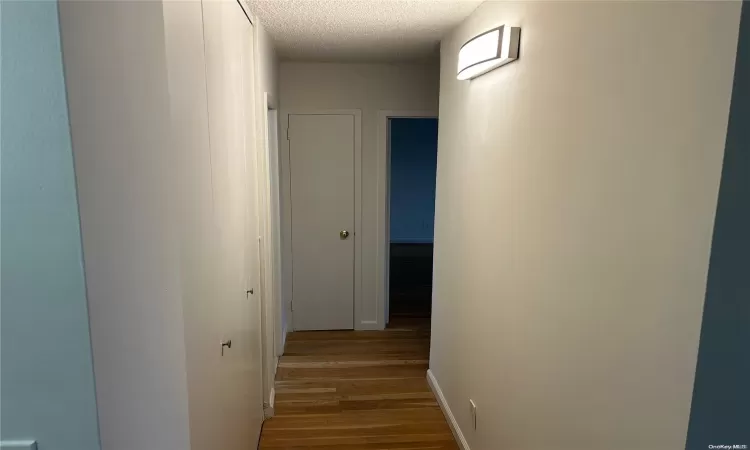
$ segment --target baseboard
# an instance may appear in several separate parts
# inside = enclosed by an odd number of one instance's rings
[[[284,323],[283,325],[281,339],[281,354],[277,355],[279,356],[283,355],[285,348],[286,341],[289,330],[289,327],[287,323]]]
[[[274,406],[275,402],[275,388],[271,388],[270,396],[268,404],[264,405],[264,419],[268,419],[274,416],[275,414]]]
[[[0,441],[0,449],[7,450],[37,450],[37,445],[36,441],[30,440],[18,440],[16,441],[6,440],[4,441]]]
[[[271,387],[271,388],[268,400],[264,404],[264,416],[266,419],[274,416],[275,412],[274,408],[275,400],[275,386]],[[275,357],[273,363],[273,379],[275,380],[279,362],[280,357]]]
[[[355,325],[355,330],[360,331],[368,331],[373,330],[377,331],[385,329],[383,328],[385,327],[381,325],[376,321],[360,321],[360,322],[356,327]]]
[[[427,374],[427,380],[430,387],[435,396],[440,407],[461,450],[471,450],[449,406],[438,383],[431,370],[432,369],[428,369]]]

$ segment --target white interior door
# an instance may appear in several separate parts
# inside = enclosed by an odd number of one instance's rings
[[[355,115],[335,114],[294,114],[289,116],[289,138],[292,211],[293,301],[293,322],[295,330],[315,330],[352,329],[354,322],[354,277],[355,239],[354,231],[355,193],[354,153],[355,149]]]
[[[258,272],[257,227],[254,108],[253,93],[253,42],[252,27],[237,1],[220,1],[206,0],[203,4],[212,178],[217,238],[216,258],[213,264],[218,273],[217,297],[213,300],[220,311],[220,339],[232,345],[224,348],[220,366],[215,369],[220,372],[220,385],[216,387],[216,393],[221,399],[222,408],[215,412],[220,415],[224,433],[221,439],[223,448],[250,448],[257,442],[263,417],[262,400],[260,312],[259,303],[254,296],[247,295],[259,278]]]

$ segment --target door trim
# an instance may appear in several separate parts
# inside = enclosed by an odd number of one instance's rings
[[[273,209],[273,192],[279,188],[273,182],[272,171],[279,171],[270,158],[270,146],[272,137],[268,130],[268,112],[275,111],[278,119],[278,109],[272,94],[262,91],[262,101],[257,123],[259,144],[258,161],[258,187],[259,202],[264,212],[264,216],[259,216],[259,243],[261,276],[259,298],[261,302],[261,312],[263,320],[262,334],[264,410],[272,416],[275,378],[278,359],[283,352],[283,343],[285,339],[284,328],[281,322],[282,312],[281,288],[279,288],[280,274],[277,269],[280,265],[280,256],[276,251],[281,239],[280,230],[280,218]],[[278,126],[275,133],[278,148]]]
[[[253,32],[254,95],[255,107],[254,133],[256,150],[256,199],[258,211],[258,244],[259,274],[257,291],[254,295],[260,303],[261,322],[261,348],[262,378],[261,383],[263,404],[258,406],[265,412],[273,412],[273,391],[278,360],[277,350],[282,328],[280,322],[273,319],[280,314],[278,303],[281,301],[270,297],[273,291],[273,251],[268,251],[267,243],[280,238],[280,236],[273,237],[274,230],[270,225],[271,218],[270,199],[271,182],[266,149],[268,145],[267,122],[267,113],[269,109],[278,110],[277,99],[270,93],[265,91],[262,82],[261,66],[264,64],[260,56],[264,50],[260,48],[261,36],[261,27],[257,26],[257,17],[253,14],[248,0],[237,0],[252,26]],[[277,142],[281,139],[277,130]]]
[[[394,118],[431,118],[438,119],[438,110],[379,110],[377,121],[377,173],[376,238],[376,307],[378,322],[377,329],[384,329],[388,322],[389,302],[390,248],[390,232],[389,228],[390,216],[389,206],[390,192],[390,142],[388,120]]]
[[[282,175],[280,181],[286,184],[288,195],[283,195],[285,191],[281,192],[282,211],[287,205],[291,205],[291,176],[289,168],[290,149],[288,137],[289,115],[354,115],[354,196],[355,204],[354,215],[355,229],[354,238],[355,242],[354,271],[354,311],[353,324],[355,330],[378,329],[377,322],[363,320],[362,279],[362,154],[361,135],[362,113],[360,109],[294,109],[290,110],[283,110],[279,116],[280,126],[279,149],[281,153],[280,162]],[[294,293],[292,280],[293,274],[293,268],[289,274],[282,274],[283,288],[290,292],[293,306]],[[282,229],[288,235],[291,231],[291,217],[285,214],[282,220]],[[290,245],[289,249],[282,254],[282,261],[287,258],[289,266],[293,267],[293,252]],[[293,319],[294,311],[293,308],[289,323],[293,327]],[[292,236],[284,236],[288,239]]]

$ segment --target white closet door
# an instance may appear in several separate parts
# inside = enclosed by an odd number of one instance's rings
[[[220,414],[225,425],[219,448],[253,448],[258,439],[262,420],[262,403],[260,311],[258,293],[256,178],[254,163],[255,155],[254,103],[253,97],[252,27],[237,1],[204,0],[203,5],[212,171],[216,225],[218,247],[214,263],[219,273],[218,295],[214,300],[221,311],[221,340],[231,341],[231,348],[225,347],[220,368],[222,383],[217,389],[217,394],[222,398]],[[256,295],[246,294],[251,288]]]
[[[260,254],[258,242],[260,213],[258,205],[258,188],[259,170],[256,166],[257,160],[256,144],[259,132],[256,128],[255,68],[253,27],[237,2],[233,2],[235,7],[230,16],[237,27],[236,45],[237,57],[235,67],[239,73],[241,91],[234,97],[238,109],[243,112],[238,116],[239,122],[238,126],[242,133],[242,158],[237,160],[237,166],[243,176],[243,183],[239,187],[243,193],[244,217],[243,228],[245,239],[244,272],[246,291],[253,290],[243,298],[241,313],[242,320],[240,336],[246,344],[242,346],[243,356],[243,368],[238,374],[246,387],[247,403],[252,405],[251,418],[245,425],[247,433],[254,444],[259,439],[263,418],[262,347],[262,319],[261,296],[266,294],[261,291]]]

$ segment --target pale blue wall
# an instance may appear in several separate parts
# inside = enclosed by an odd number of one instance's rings
[[[0,86],[0,205],[1,296],[0,329],[0,440],[37,439],[40,450],[99,450],[93,374],[75,183],[63,74],[57,4],[49,1],[4,1],[0,2],[0,31],[2,63]]]

